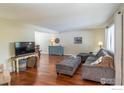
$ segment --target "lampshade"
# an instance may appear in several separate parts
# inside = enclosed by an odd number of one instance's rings
[[[55,38],[51,38],[50,42],[52,46],[53,46],[55,42]]]
[[[98,44],[100,46],[104,45],[102,44],[104,43],[100,41]]]
[[[54,41],[54,39],[49,40],[53,43]]]

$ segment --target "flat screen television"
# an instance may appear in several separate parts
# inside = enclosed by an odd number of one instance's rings
[[[35,42],[15,42],[15,55],[17,56],[25,54],[34,53],[35,51]]]

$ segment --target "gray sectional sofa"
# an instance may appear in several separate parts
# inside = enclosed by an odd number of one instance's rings
[[[111,61],[111,65],[112,67],[109,67],[109,65],[107,66],[97,65],[91,65],[91,63],[92,63],[102,56],[107,56],[105,55],[111,56],[114,60],[114,55],[110,52],[104,49],[102,49],[95,55],[91,55],[87,58],[85,62],[82,66],[82,79],[90,80],[100,82],[103,84],[114,84],[115,72],[114,68],[111,68],[114,67],[114,61]],[[108,63],[106,62],[110,62],[106,60],[105,59],[106,63],[104,62],[101,64],[105,63],[105,65]]]
[[[95,81],[98,82],[102,83],[103,84],[114,84],[115,75],[114,64],[114,54],[104,49],[100,49],[98,53],[96,55],[90,54],[87,58],[85,62],[86,63],[82,63],[82,72],[81,70],[82,75],[82,79]],[[78,57],[69,57],[56,64],[56,70],[57,74],[63,74],[71,76],[73,76],[76,71],[76,70],[79,66],[81,63],[81,57],[77,56]],[[95,65],[91,63],[97,62],[98,61],[95,61],[101,57],[103,57],[101,63],[95,64]]]

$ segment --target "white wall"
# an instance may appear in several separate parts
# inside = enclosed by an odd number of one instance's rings
[[[13,56],[14,56],[14,48],[12,44],[14,43],[12,42],[25,41],[34,41],[35,39],[34,35],[34,31],[35,30],[31,29],[25,25],[20,23],[8,20],[6,20],[0,19],[0,63],[4,63],[4,64],[8,63],[8,59]]]
[[[50,40],[53,38],[59,37],[59,34],[55,33],[51,33],[39,31],[36,31],[35,34],[35,42],[38,46],[39,44],[42,51],[42,53],[47,54],[48,54],[48,47],[50,44]]]
[[[37,41],[36,44],[40,44],[42,48],[44,53],[48,52],[48,48],[47,50],[49,44],[49,40],[53,37],[56,37],[57,34],[53,34],[57,32],[49,29],[48,29],[40,27],[35,26],[33,25],[29,25],[22,23],[17,22],[15,21],[3,19],[0,19],[0,64],[2,63],[6,65],[8,65],[8,61],[11,57],[15,56],[14,46],[14,42],[18,42],[31,41]],[[35,38],[35,34],[37,33],[39,34],[37,34],[38,38]],[[48,33],[45,33],[46,32]]]
[[[115,58],[114,56],[115,68],[116,70],[115,71],[116,75],[115,73],[115,84],[117,85],[121,85],[122,83],[122,13],[118,14],[118,12],[116,12],[114,17],[115,31],[115,54],[114,52]]]
[[[116,70],[119,72],[121,68],[122,72],[123,73],[120,73],[122,77],[122,80],[121,81],[117,79],[119,78],[116,79],[118,80],[117,83],[119,82],[123,83],[121,84],[124,85],[124,4],[121,4],[120,9],[119,7],[118,12],[120,10],[121,11],[123,16],[123,21],[122,19],[123,23],[123,37],[121,38],[123,38],[122,42],[123,40],[122,45],[122,49],[123,51],[122,56],[123,56],[121,60],[122,60],[122,66],[117,68]],[[119,69],[119,70],[118,71],[118,69]],[[120,75],[119,74],[119,76],[120,76]]]
[[[91,52],[99,48],[98,43],[100,41],[102,41],[104,44],[104,36],[105,32],[104,29],[93,29],[95,30],[90,30],[76,31],[64,32],[60,34],[61,39],[61,43],[64,47],[64,50],[65,54],[77,54],[81,52]],[[82,36],[82,44],[74,44],[74,37],[79,37]]]

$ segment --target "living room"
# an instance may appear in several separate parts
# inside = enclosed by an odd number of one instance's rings
[[[10,71],[10,77],[8,81],[10,85],[103,85],[101,84],[108,85],[123,85],[123,69],[122,64],[124,62],[119,60],[123,57],[121,50],[123,43],[117,41],[121,41],[122,28],[120,32],[120,21],[120,19],[122,23],[122,19],[118,18],[118,17],[114,19],[114,15],[119,14],[124,11],[124,5],[118,3],[112,4],[114,3],[104,4],[45,4],[0,4],[0,33],[0,39],[1,43],[0,50],[1,50],[0,55],[0,64],[4,65],[4,71]],[[104,78],[103,76],[97,83],[93,78],[95,77],[89,76],[92,78],[83,79],[82,74],[83,73],[82,70],[85,65],[82,65],[86,62],[81,62],[83,59],[77,59],[80,55],[80,53],[84,53],[88,54],[87,58],[84,61],[91,55],[97,55],[100,49],[106,49],[107,46],[115,56],[112,60],[120,62],[121,63],[114,63],[115,67],[115,73],[112,69],[112,75],[109,77],[114,77],[114,80],[109,78],[108,81],[101,82]],[[20,58],[20,54],[19,56],[15,54],[16,50],[14,44],[24,42],[35,42],[35,45],[38,45],[39,49],[38,52],[39,54],[36,53],[37,61],[38,59],[37,66],[32,68],[28,68],[26,67],[25,71],[19,71],[19,65],[17,65],[13,66],[10,60],[11,59],[18,61],[18,57]],[[79,65],[74,65],[73,72],[71,75],[68,75],[67,71],[59,73],[57,71],[57,64],[60,64],[59,71],[63,63],[66,67],[68,67],[70,57],[76,61],[80,61]],[[58,46],[62,48],[61,54],[54,54],[59,52],[58,51],[53,53],[53,51],[49,52],[51,48],[55,47],[55,50],[58,50]],[[114,37],[113,33],[111,33],[114,29],[112,24],[114,24],[116,30],[115,35],[121,36],[119,37],[115,36],[116,37],[115,41],[112,41]],[[24,57],[21,56],[21,58],[26,58],[31,56],[24,55]],[[111,34],[112,40],[106,36]],[[95,64],[101,64],[96,62],[98,60],[94,60]],[[106,35],[106,31],[111,32]],[[103,84],[107,82],[113,82],[111,83]],[[66,60],[65,64],[64,63],[64,60]],[[91,74],[91,72],[86,72],[88,73]],[[110,44],[108,46],[105,44]],[[98,72],[102,74],[104,73]],[[117,32],[118,28],[119,31]]]
[[[42,53],[45,54],[49,54],[48,47],[48,46],[52,45],[56,46],[58,45],[65,46],[64,49],[64,55],[75,55],[79,53],[81,51],[83,51],[87,53],[88,52],[98,51],[100,47],[99,46],[100,41],[102,43],[103,43],[102,47],[104,47],[105,37],[105,32],[104,28],[96,28],[92,29],[88,29],[78,30],[70,31],[62,32],[58,33],[58,32],[51,33],[51,32],[49,33],[36,31],[35,34],[35,41],[37,45],[41,45],[42,47]],[[81,43],[79,44],[75,44],[74,37],[76,38],[77,37],[81,37]],[[54,42],[56,38],[60,39],[58,44]],[[45,41],[47,42],[44,42]]]

